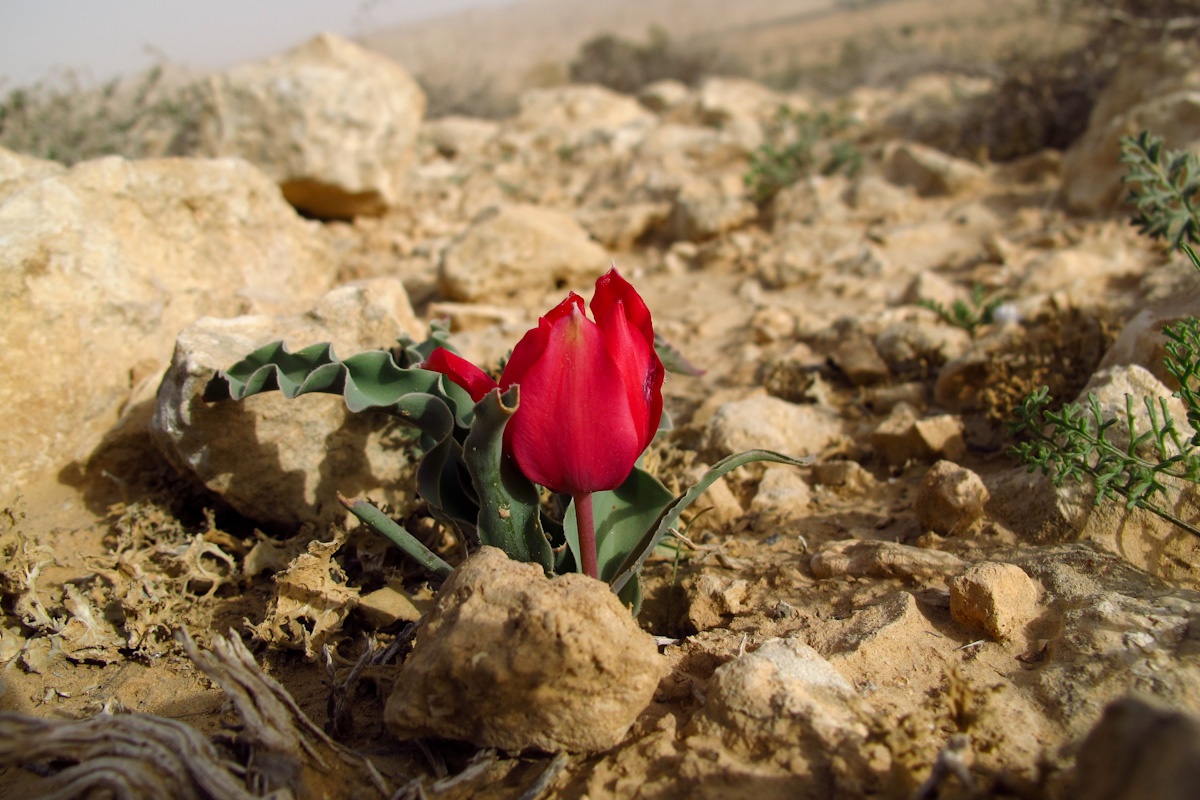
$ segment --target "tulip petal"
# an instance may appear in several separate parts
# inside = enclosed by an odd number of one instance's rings
[[[521,404],[507,427],[513,453],[526,476],[553,491],[575,495],[613,488],[624,482],[643,447],[641,425],[634,421],[623,379],[598,326],[584,315],[581,303],[570,301],[567,307],[561,305],[539,324],[540,354],[520,366]]]
[[[650,340],[644,339],[639,329],[633,326],[626,316],[624,301],[620,300],[609,308],[606,316],[599,321],[599,327],[610,356],[617,365],[626,394],[632,421],[639,431],[641,448],[647,447],[655,436],[661,418],[663,401],[661,391],[665,371],[654,349],[652,334]]]
[[[477,366],[444,348],[438,348],[418,367],[445,375],[469,393],[473,401],[477,403],[493,389],[497,388],[497,383]]]
[[[623,303],[625,307],[624,314],[629,323],[640,331],[643,338],[648,342],[653,343],[653,330],[650,312],[636,290],[614,268],[597,280],[595,294],[590,304],[593,318],[599,323],[608,316],[612,306],[619,302]]]
[[[502,391],[506,391],[514,384],[518,384],[529,368],[541,358],[554,323],[571,313],[572,309],[583,310],[584,300],[572,291],[566,299],[540,319],[537,327],[527,332],[518,343],[511,354],[499,381]]]

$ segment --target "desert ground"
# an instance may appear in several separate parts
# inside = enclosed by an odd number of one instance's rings
[[[1068,60],[1096,30],[1031,2],[789,2],[681,0],[571,4],[534,0],[347,39],[325,35],[272,59],[207,75],[128,83],[108,95],[133,105],[97,118],[88,136],[51,138],[108,101],[93,95],[0,118],[0,302],[4,303],[0,511],[0,795],[11,797],[614,798],[1184,798],[1194,791],[1200,743],[1200,536],[1143,509],[1092,500],[1091,480],[1059,486],[1011,456],[1013,407],[1043,384],[1060,403],[1094,395],[1105,414],[1149,425],[1139,397],[1160,398],[1186,435],[1187,414],[1164,362],[1163,328],[1196,313],[1200,278],[1183,255],[1132,226],[1117,139],[1149,127],[1174,148],[1195,149],[1200,70],[1193,40],[1128,40],[1118,59]],[[636,619],[597,581],[543,577],[460,538],[416,491],[419,439],[395,415],[350,412],[338,393],[217,400],[204,392],[218,371],[273,340],[296,349],[331,341],[339,357],[424,339],[436,321],[463,356],[495,373],[519,338],[572,290],[587,298],[611,263],[637,288],[661,337],[697,369],[668,374],[662,393],[673,427],[653,441],[642,466],[676,494],[729,454],[756,447],[814,459],[807,467],[752,463],[717,480],[647,560]],[[629,93],[568,81],[581,44],[604,32],[649,47],[652,26],[723,74],[651,81]],[[447,586],[345,512],[337,497],[368,498],[456,568]],[[1195,482],[1170,479],[1162,503],[1186,525],[1200,518]]]

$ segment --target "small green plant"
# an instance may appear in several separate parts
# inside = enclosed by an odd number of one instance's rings
[[[1003,299],[995,296],[988,297],[982,284],[976,283],[973,288],[970,301],[957,300],[948,308],[937,300],[919,299],[918,304],[937,313],[943,322],[965,330],[974,339],[980,326],[994,323],[996,309],[1003,303]]]
[[[838,137],[852,124],[847,118],[824,111],[814,114],[796,111],[781,105],[772,121],[766,126],[764,143],[751,155],[749,169],[743,180],[755,202],[765,204],[781,191],[813,173],[831,175],[840,172],[853,176],[862,166],[862,153],[854,143]]]
[[[1054,412],[1046,386],[1032,393],[1014,411],[1015,421],[1009,424],[1009,434],[1029,437],[1009,451],[1032,471],[1040,468],[1059,487],[1069,480],[1081,482],[1090,479],[1096,492],[1094,502],[1122,498],[1127,508],[1142,508],[1200,537],[1200,528],[1168,511],[1159,501],[1167,499],[1171,478],[1200,484],[1200,335],[1200,319],[1189,317],[1162,330],[1167,338],[1164,366],[1181,387],[1172,395],[1183,403],[1190,429],[1181,431],[1169,411],[1166,397],[1142,397],[1149,425],[1139,424],[1135,399],[1127,394],[1123,419],[1106,418],[1097,398],[1089,393],[1086,410],[1078,404],[1066,404]],[[1134,223],[1145,233],[1181,250],[1200,272],[1200,260],[1192,246],[1200,236],[1200,217],[1196,202],[1200,187],[1200,161],[1192,154],[1165,150],[1162,139],[1143,132],[1138,137],[1122,139],[1122,161],[1131,165],[1126,181],[1134,185],[1130,199],[1138,211]]]

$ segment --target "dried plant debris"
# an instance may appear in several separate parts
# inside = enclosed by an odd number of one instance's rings
[[[59,585],[45,580],[46,570],[67,563],[49,545],[35,545],[17,529],[0,533],[0,554],[4,565],[0,572],[0,588],[12,613],[3,626],[5,632],[0,638],[0,663],[21,656],[25,668],[39,673],[61,657],[77,662],[115,663],[131,656],[158,657],[174,649],[170,633],[181,624],[206,625],[213,608],[196,600],[212,598],[221,587],[236,582],[241,572],[234,553],[238,542],[210,525],[206,533],[189,533],[160,509],[148,503],[114,509],[108,554],[80,558],[84,570]]]
[[[346,541],[340,532],[331,542],[312,541],[305,552],[295,557],[288,567],[275,575],[276,595],[263,621],[256,625],[247,620],[247,627],[258,640],[289,649],[303,650],[308,659],[315,659],[326,642],[341,629],[347,617],[358,603],[360,591],[347,585],[347,575],[333,557]]]
[[[373,764],[334,742],[305,716],[282,685],[263,674],[236,634],[215,637],[211,650],[202,650],[185,631],[179,641],[196,666],[225,691],[240,720],[230,753],[239,753],[244,761],[235,761],[196,730],[181,722],[147,714],[101,714],[85,720],[40,719],[17,714],[0,714],[0,767],[22,766],[45,778],[39,797],[58,799],[91,796],[96,791],[123,798],[181,798],[185,800],[240,800],[259,797],[389,797],[392,792]]]

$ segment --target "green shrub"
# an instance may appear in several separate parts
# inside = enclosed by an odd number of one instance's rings
[[[814,114],[792,111],[788,106],[781,106],[773,120],[766,126],[764,143],[751,155],[749,169],[743,180],[756,203],[765,204],[781,191],[811,174],[831,175],[838,172],[853,175],[862,167],[862,153],[854,143],[839,136],[852,124],[847,119],[824,111]]]

